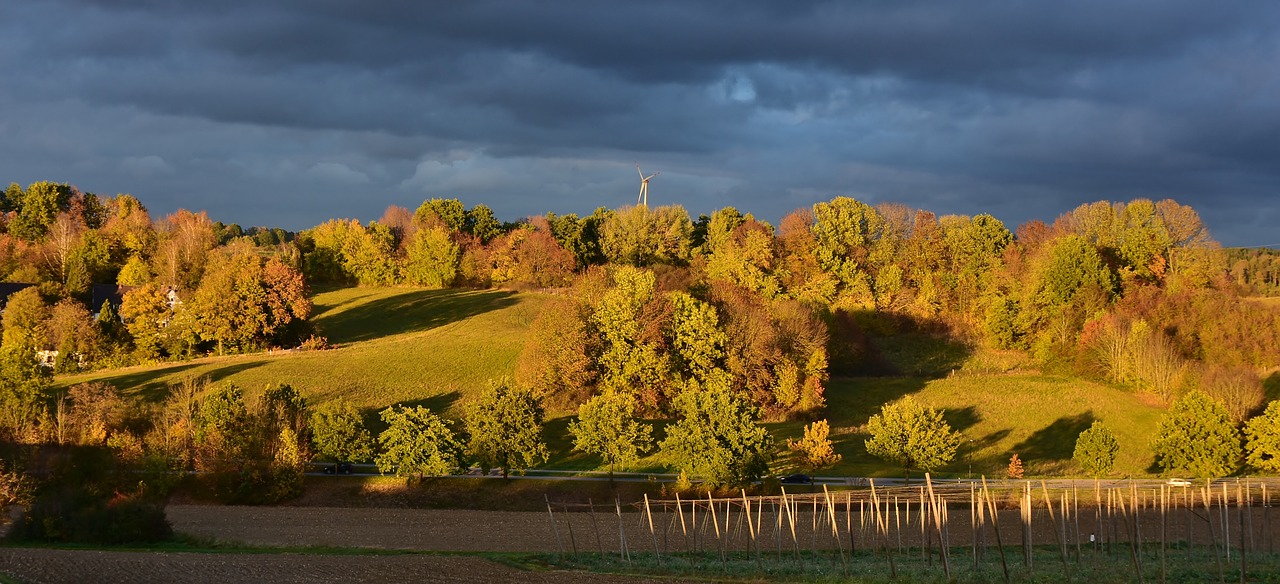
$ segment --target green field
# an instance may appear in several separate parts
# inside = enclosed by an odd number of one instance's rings
[[[362,408],[379,409],[398,402],[421,403],[443,412],[481,389],[491,380],[513,375],[526,333],[545,297],[504,291],[431,291],[391,288],[347,288],[315,295],[315,327],[338,348],[321,351],[292,351],[197,359],[187,362],[121,369],[57,378],[58,387],[93,380],[107,381],[131,395],[150,400],[162,399],[169,385],[191,376],[207,377],[211,382],[234,382],[252,396],[271,384],[289,383],[315,404],[342,395]]]
[[[364,408],[373,422],[379,409],[395,403],[422,404],[456,418],[462,413],[456,407],[492,380],[513,375],[526,333],[548,295],[502,291],[427,291],[397,288],[344,288],[316,294],[314,323],[336,348],[322,351],[292,351],[221,357],[57,378],[60,387],[91,380],[107,381],[142,400],[161,400],[169,385],[191,376],[204,376],[214,383],[234,382],[252,396],[268,385],[286,382],[301,391],[314,405],[341,395]],[[1116,432],[1122,444],[1116,475],[1145,476],[1152,461],[1149,445],[1163,408],[1152,404],[1142,395],[1079,379],[1020,372],[1014,365],[991,365],[1012,359],[1008,356],[968,355],[940,344],[931,366],[921,366],[930,356],[913,354],[928,346],[901,340],[893,356],[918,363],[907,377],[837,378],[828,383],[827,400],[833,440],[845,460],[822,475],[897,476],[902,473],[865,453],[865,422],[885,403],[909,394],[928,406],[944,410],[948,422],[966,436],[958,458],[941,474],[1002,476],[1011,452],[1022,457],[1028,475],[1056,475],[1076,472],[1070,460],[1076,436],[1095,420],[1102,420]],[[568,469],[599,469],[599,460],[572,452],[567,429],[569,418],[554,411],[546,429],[552,456],[547,466]],[[769,424],[779,444],[779,471],[789,471],[784,442],[803,433],[801,421]],[[631,470],[656,471],[665,469],[659,457],[649,456]]]

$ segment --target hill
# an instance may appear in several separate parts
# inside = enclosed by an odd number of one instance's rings
[[[527,330],[543,300],[543,296],[502,291],[439,290],[433,291],[393,288],[344,288],[316,293],[314,324],[335,348],[319,351],[291,351],[204,358],[186,362],[105,371],[57,378],[57,385],[63,387],[87,381],[105,381],[132,395],[148,400],[162,400],[169,385],[188,377],[208,377],[211,382],[233,382],[253,396],[267,386],[285,382],[293,386],[314,404],[342,395],[362,408],[377,409],[399,402],[421,403],[441,412],[481,389],[491,379],[512,375]]]
[[[235,382],[252,396],[271,383],[290,383],[315,404],[342,395],[366,410],[372,422],[377,410],[397,402],[419,403],[457,417],[461,412],[448,410],[480,390],[489,380],[512,375],[529,327],[547,295],[504,291],[418,290],[395,288],[340,288],[316,293],[314,323],[336,348],[320,351],[292,351],[206,358],[187,362],[105,371],[57,378],[60,387],[91,380],[109,381],[130,395],[153,401],[163,399],[168,385],[190,376],[207,376],[212,382]],[[884,403],[911,394],[926,405],[944,410],[948,422],[967,436],[956,462],[943,471],[956,477],[970,473],[1001,477],[1010,454],[1016,452],[1026,462],[1028,474],[1061,474],[1073,472],[1070,460],[1076,436],[1096,419],[1107,422],[1123,443],[1115,472],[1126,475],[1145,475],[1151,462],[1149,444],[1163,409],[1139,394],[1080,379],[1031,373],[939,372],[977,358],[958,353],[951,347],[899,339],[898,353],[905,351],[918,363],[930,358],[918,351],[941,354],[938,367],[907,369],[911,376],[834,378],[826,392],[833,440],[844,459],[837,467],[821,474],[898,476],[902,473],[865,453],[865,423]],[[553,452],[549,467],[586,469],[599,467],[598,460],[572,452],[567,430],[570,418],[562,415],[548,420],[548,439]],[[803,422],[769,424],[782,449],[787,438],[801,435]],[[637,470],[660,470],[665,465],[652,455],[639,463]]]

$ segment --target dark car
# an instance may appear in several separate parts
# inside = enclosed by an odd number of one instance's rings
[[[813,484],[813,479],[809,475],[801,474],[793,474],[784,477],[779,481],[783,484]]]
[[[345,463],[328,464],[323,467],[323,472],[326,474],[352,474],[352,464],[344,462]]]

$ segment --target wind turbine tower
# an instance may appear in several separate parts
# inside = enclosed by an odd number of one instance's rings
[[[640,169],[640,167],[637,163],[636,168],[641,180],[637,204],[647,207],[647,195],[649,180],[657,176],[661,172],[656,172],[646,177]]]

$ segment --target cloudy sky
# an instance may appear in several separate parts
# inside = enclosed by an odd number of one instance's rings
[[[182,207],[204,209],[222,221],[302,229],[336,216],[372,220],[389,204],[415,208],[425,197],[453,197],[490,206],[505,220],[548,211],[582,213],[634,203],[639,181],[634,165],[662,173],[650,186],[650,204],[682,203],[695,216],[729,204],[773,222],[792,209],[842,194],[873,202],[894,201],[943,213],[993,213],[1011,228],[1033,217],[1049,220],[1078,204],[1099,199],[1170,198],[1196,206],[1219,240],[1230,246],[1280,243],[1280,3],[1086,0],[1081,2],[689,1],[435,2],[52,0],[0,4],[0,182],[65,181],[99,194],[134,193],[157,215]]]

